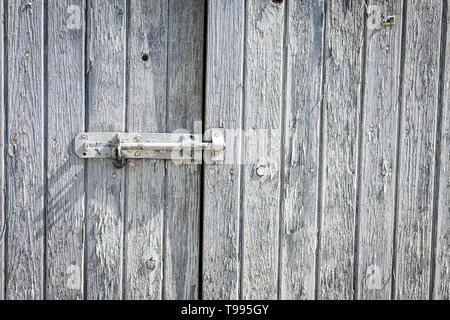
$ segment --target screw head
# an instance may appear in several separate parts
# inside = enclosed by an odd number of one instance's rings
[[[261,166],[256,169],[256,174],[261,177],[262,175],[263,177],[266,173],[267,168],[265,166]]]

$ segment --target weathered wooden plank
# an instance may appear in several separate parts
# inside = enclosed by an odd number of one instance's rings
[[[434,299],[441,299],[450,300],[450,203],[450,138],[449,134],[450,128],[450,73],[449,69],[450,63],[450,41],[450,32],[449,25],[450,17],[447,3],[447,18],[446,16],[447,32],[444,44],[446,47],[441,49],[445,50],[441,55],[446,60],[442,66],[443,70],[443,81],[441,95],[442,118],[440,143],[441,147],[440,153],[439,194],[439,199],[437,215],[437,229],[436,250],[435,254],[436,260],[435,271],[434,294]]]
[[[163,297],[167,299],[196,299],[198,295],[199,269],[199,240],[200,228],[199,224],[201,185],[201,167],[197,164],[190,164],[178,165],[172,162],[167,162],[167,184],[165,228],[165,242],[164,290]],[[169,6],[169,44],[168,51],[167,124],[168,133],[177,130],[186,130],[192,132],[194,128],[194,121],[202,121],[203,71],[203,53],[204,31],[205,5],[204,1],[191,0],[187,1],[170,1]]]
[[[435,270],[434,288],[433,299],[450,300],[450,133],[450,37],[450,14],[447,1],[446,14],[443,21],[446,25],[442,25],[442,31],[446,31],[444,42],[442,42],[441,53],[443,60],[441,63],[442,80],[440,93],[441,121],[440,144],[440,160],[439,185],[439,190],[436,231]]]
[[[243,97],[243,61],[245,3],[241,1],[225,2],[218,0],[208,1],[208,14],[206,84],[206,100],[205,129],[224,127],[226,131],[227,157],[223,164],[205,164],[203,205],[204,211],[203,238],[203,299],[238,299],[240,270],[239,248],[240,184],[241,170],[240,161],[241,123],[241,117]]]
[[[405,68],[403,79],[402,116],[401,120],[398,201],[398,226],[397,230],[395,294],[395,299],[428,299],[429,293],[431,262],[433,194],[435,157],[435,141],[438,101],[439,53],[442,6],[442,1],[429,1],[409,0],[407,4],[407,15],[406,19],[407,29],[404,52],[405,58]]]
[[[7,169],[6,182],[7,186],[6,201],[7,218],[6,295],[6,299],[42,299],[44,295],[44,287],[43,278],[45,225],[44,198],[45,194],[44,173],[44,133],[43,56],[44,52],[43,39],[43,1],[29,1],[25,2],[7,1],[7,60],[8,77],[7,88],[8,92],[6,109],[7,115],[7,154],[6,165]]]
[[[363,38],[364,7],[360,1],[349,1],[340,0],[327,2],[325,51],[326,63],[326,75],[324,91],[323,128],[323,152],[320,241],[319,262],[319,279],[317,297],[321,299],[353,299],[353,289],[354,247],[356,185],[358,124],[361,100],[360,96],[361,76],[361,59],[363,44]]]
[[[245,100],[244,128],[245,134],[244,148],[243,193],[242,270],[241,299],[276,299],[278,294],[277,286],[278,280],[280,172],[280,157],[282,100],[282,80],[284,20],[284,4],[275,5],[270,1],[252,1],[247,3],[246,21],[247,31],[246,37]]]
[[[161,299],[162,287],[163,254],[162,250],[163,246],[164,185],[165,165],[164,161],[152,160],[130,160],[127,167],[126,248],[125,254],[126,272],[125,288],[127,299]],[[129,69],[128,90],[127,130],[131,132],[165,132],[166,104],[166,78],[168,3],[164,0],[151,2],[138,0],[130,2],[128,43],[129,47],[128,65]]]
[[[82,0],[72,1],[70,6],[65,2],[54,0],[48,2],[47,10],[48,50],[47,67],[48,91],[48,141],[47,146],[48,158],[47,177],[48,181],[47,246],[47,299],[79,299],[83,297],[82,287],[83,257],[84,205],[84,162],[74,154],[72,145],[73,139],[84,127],[84,16],[85,8]]]
[[[5,123],[5,112],[6,108],[5,104],[4,75],[5,70],[4,69],[5,62],[4,55],[4,42],[0,46],[0,123],[0,291],[0,300],[5,299],[4,295],[5,291],[4,289],[5,283],[5,248],[4,244],[6,227],[6,215],[4,203],[5,179],[5,169],[4,165],[5,143],[4,137]],[[4,39],[5,17],[4,4],[2,0],[0,4],[0,39]]]
[[[402,2],[393,0],[370,0],[368,4],[366,67],[364,101],[362,127],[361,168],[359,206],[359,235],[357,289],[359,299],[391,299],[392,262],[394,234],[395,190],[396,157],[399,103],[399,85],[402,30]],[[396,26],[381,27],[381,16],[383,15],[396,15]]]
[[[115,168],[110,160],[95,160],[88,160],[86,198],[87,196],[87,255],[86,298],[91,299],[120,299],[122,294],[122,263],[124,194],[125,170]],[[91,0],[88,4],[88,37],[87,41],[88,49],[87,65],[88,77],[88,122],[87,131],[125,131],[125,48],[126,8],[124,0],[105,1]]]
[[[282,206],[281,245],[281,266],[280,299],[313,299],[315,292],[315,264],[317,232],[317,205],[318,191],[320,116],[322,97],[322,58],[324,1],[293,1],[288,4],[288,18],[286,98],[285,138],[283,143],[284,165],[284,173]]]

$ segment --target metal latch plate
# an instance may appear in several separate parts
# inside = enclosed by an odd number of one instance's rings
[[[223,130],[219,129],[212,129],[212,142],[202,142],[202,134],[178,133],[128,133],[106,132],[83,132],[77,135],[75,139],[75,151],[78,156],[83,159],[94,158],[99,158],[116,160],[129,159],[149,159],[172,160],[202,160],[202,151],[212,152],[212,159],[216,161],[223,160],[224,138]]]

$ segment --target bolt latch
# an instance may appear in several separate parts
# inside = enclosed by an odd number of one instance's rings
[[[85,132],[78,134],[75,140],[75,152],[81,159],[99,158],[111,159],[117,168],[122,168],[125,164],[125,159],[144,159],[173,160],[187,162],[202,163],[203,152],[209,152],[212,161],[219,162],[224,159],[225,142],[223,129],[211,129],[211,141],[202,141],[202,134],[176,133],[125,133],[103,132]]]

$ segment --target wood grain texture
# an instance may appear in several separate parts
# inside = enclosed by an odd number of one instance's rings
[[[256,1],[247,2],[246,22],[247,30],[246,38],[245,99],[244,128],[245,132],[245,139],[243,149],[245,163],[243,173],[243,209],[242,270],[241,299],[277,299],[279,239],[280,154],[282,101],[282,81],[284,18],[284,5],[275,5],[268,1]],[[260,176],[255,172],[259,167]]]
[[[407,2],[407,29],[405,45],[405,69],[403,78],[402,116],[401,120],[398,201],[398,226],[397,230],[395,299],[429,299],[431,263],[433,196],[435,157],[435,139],[437,118],[438,98],[439,54],[442,11],[442,1],[424,1],[412,0]]]
[[[126,299],[161,299],[162,295],[163,265],[163,235],[165,162],[156,160],[129,160],[127,167],[126,235],[125,268],[126,274],[125,285]],[[128,88],[128,102],[127,131],[132,132],[165,132],[166,102],[166,76],[168,8],[168,2],[164,0],[151,2],[132,0],[130,4],[128,40],[129,46],[128,65],[129,69]]]
[[[71,8],[64,2],[53,0],[48,2],[47,10],[48,36],[48,61],[46,70],[48,81],[48,121],[47,125],[48,135],[47,151],[48,155],[47,177],[48,183],[47,244],[47,299],[79,299],[83,298],[82,283],[83,262],[84,202],[84,162],[75,155],[72,144],[74,138],[84,127],[84,14],[85,10],[83,1],[71,1]]]
[[[241,168],[240,164],[241,118],[243,95],[243,65],[244,29],[245,5],[243,1],[224,2],[220,0],[208,2],[208,14],[206,84],[206,104],[205,129],[224,127],[226,131],[226,158],[223,164],[205,164],[204,191],[203,203],[204,213],[203,236],[203,299],[239,299],[240,260],[239,256],[240,196],[240,186]]]
[[[4,204],[5,180],[5,168],[4,164],[5,146],[5,137],[4,133],[5,127],[5,111],[6,111],[4,90],[5,86],[4,79],[4,68],[5,64],[4,47],[4,42],[0,46],[0,123],[0,291],[0,300],[4,300],[5,286],[5,238],[6,224],[5,226],[6,218],[6,213]],[[5,18],[6,16],[4,9],[4,4],[2,0],[0,3],[0,39],[4,39]]]
[[[152,0],[0,1],[0,253],[0,299],[286,299],[450,299],[450,61],[448,0],[366,0],[383,14],[397,16],[396,26],[371,28],[362,1],[334,0],[285,1],[277,6],[269,0],[232,1],[210,0]],[[199,132],[204,97],[204,128],[238,129],[226,131],[226,158],[224,164],[183,164],[153,160],[129,160],[125,169],[116,169],[110,160],[80,160],[73,151],[73,139],[80,131]],[[372,280],[379,270],[380,286]],[[3,217],[7,227],[2,240]]]
[[[379,14],[369,10],[367,34],[366,69],[363,116],[362,120],[361,167],[359,206],[359,247],[357,284],[358,288],[358,299],[391,299],[392,264],[394,232],[395,191],[397,136],[398,125],[400,65],[402,26],[402,2],[393,0],[373,0],[368,2],[369,9],[373,6],[378,6]],[[395,26],[384,27],[379,24],[381,14],[396,15],[397,22]]]
[[[6,299],[40,299],[44,298],[43,280],[45,225],[44,199],[45,195],[44,174],[44,136],[43,57],[43,6],[42,1],[29,1],[25,2],[7,1],[7,39],[8,97],[6,109],[8,119],[7,146],[7,157],[6,161],[7,171],[6,181],[7,185],[6,206],[8,211],[7,218],[6,295]]]
[[[322,57],[324,1],[291,1],[288,8],[288,18],[286,98],[285,138],[283,143],[284,153],[284,173],[282,206],[281,247],[281,276],[280,299],[313,299],[315,292],[315,268],[317,237],[317,207],[318,189],[320,114],[322,98]]]
[[[319,278],[318,299],[353,299],[353,292],[354,245],[355,221],[355,214],[358,124],[361,100],[360,94],[361,78],[361,60],[363,41],[364,6],[358,1],[338,1],[327,1],[326,37],[325,41],[326,53],[323,122],[323,166],[322,170],[321,221],[320,249],[319,254]]]
[[[433,298],[441,300],[450,300],[450,133],[450,37],[450,13],[448,9],[448,3],[447,1],[446,16],[443,17],[446,24],[446,32],[441,53],[444,63],[441,63],[441,71],[443,76],[441,86],[442,90],[440,94],[441,101],[440,106],[442,108],[441,113],[440,154],[439,189],[436,231],[435,270],[434,289]],[[441,29],[445,31],[444,24]]]
[[[87,177],[87,255],[86,298],[91,299],[119,299],[122,295],[122,270],[124,193],[125,171],[121,169],[116,169],[110,160],[88,159]],[[88,124],[87,131],[121,132],[125,130],[125,83],[124,79],[125,71],[125,48],[126,8],[124,0],[105,1],[93,0],[88,3],[88,59],[87,63],[88,81]]]
[[[163,297],[167,299],[198,299],[200,230],[199,220],[200,212],[201,178],[201,166],[197,164],[187,164],[179,165],[168,161],[166,170],[167,178],[167,213],[165,219],[165,258],[164,273],[165,277]],[[187,1],[169,1],[169,27],[168,68],[167,74],[168,80],[167,131],[183,130],[194,132],[194,121],[202,121],[203,73],[203,53],[204,31],[205,5],[204,1],[191,0]]]

